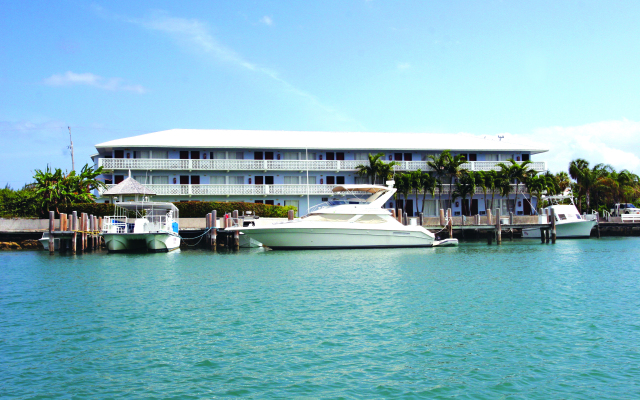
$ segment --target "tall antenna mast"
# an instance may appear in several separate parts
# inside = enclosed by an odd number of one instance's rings
[[[68,147],[71,151],[72,166],[72,170],[75,171],[74,156],[74,151],[73,142],[72,140],[70,126],[68,126],[69,133],[70,139],[70,146]]]

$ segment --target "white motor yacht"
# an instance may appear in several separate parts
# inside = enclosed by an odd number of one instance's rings
[[[268,247],[274,249],[324,249],[369,248],[428,247],[433,245],[434,235],[421,226],[403,225],[394,218],[389,210],[381,208],[394,194],[393,181],[387,181],[388,186],[368,185],[343,185],[335,187],[332,191],[337,195],[342,195],[343,199],[333,200],[311,207],[307,215],[299,219],[265,226],[252,226],[227,228],[231,230],[237,230]]]
[[[547,215],[551,215],[552,208],[554,210],[556,222],[556,238],[589,238],[592,228],[597,224],[596,215],[581,216],[573,201],[573,197],[570,193],[565,195],[551,196],[543,197],[543,199],[549,201],[550,205],[544,208],[542,217]],[[539,228],[522,229],[522,238],[541,238],[541,233]],[[571,204],[559,204],[565,200],[569,200]]]
[[[104,217],[101,235],[104,239],[108,252],[118,252],[145,249],[152,252],[167,252],[180,248],[180,237],[178,231],[178,209],[171,203],[141,201],[115,203],[115,215]]]

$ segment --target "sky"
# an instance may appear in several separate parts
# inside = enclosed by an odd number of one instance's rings
[[[174,128],[443,133],[463,133],[543,146],[551,151],[535,156],[553,172],[565,170],[572,159],[578,158],[640,173],[640,23],[640,2],[634,1],[410,1],[350,0],[297,1],[130,1],[88,2],[76,0],[41,1],[4,0],[0,9],[0,185],[18,188],[31,181],[35,169],[54,168],[70,169],[69,126],[73,137],[76,169],[89,162],[98,142]]]

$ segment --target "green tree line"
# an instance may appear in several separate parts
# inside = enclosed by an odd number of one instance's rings
[[[563,193],[567,188],[571,188],[576,200],[580,212],[585,212],[609,210],[615,203],[626,202],[637,203],[640,196],[640,181],[637,175],[627,170],[617,171],[610,165],[600,164],[590,167],[586,160],[578,159],[571,161],[567,172],[552,173],[548,171],[541,173],[531,168],[531,161],[516,162],[512,159],[497,164],[498,170],[472,171],[463,167],[467,160],[461,155],[453,156],[449,149],[437,155],[430,155],[427,164],[432,171],[418,171],[395,173],[394,168],[399,163],[383,161],[383,153],[369,155],[369,163],[357,166],[359,176],[367,178],[370,184],[384,184],[387,179],[395,179],[396,196],[401,195],[406,200],[414,196],[417,212],[424,212],[426,193],[442,201],[444,197],[451,204],[458,199],[471,199],[477,191],[482,192],[484,202],[492,209],[496,196],[505,197],[515,192],[514,208],[519,197],[531,203],[534,196],[539,199],[544,195],[555,195]],[[419,203],[419,195],[423,195],[423,202]],[[542,208],[544,203],[537,206]]]

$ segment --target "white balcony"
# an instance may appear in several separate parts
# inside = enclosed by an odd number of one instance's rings
[[[98,158],[98,165],[107,170],[170,170],[193,171],[244,171],[248,170],[277,171],[357,171],[357,166],[369,162],[358,160],[344,160],[340,161],[326,160],[243,160],[227,159],[136,159]],[[463,164],[462,168],[474,171],[499,170],[498,161],[474,161]],[[395,167],[395,171],[414,171],[419,169],[423,171],[432,171],[426,161],[402,161]],[[534,162],[529,165],[534,170],[541,172],[546,171],[546,162]]]
[[[167,184],[155,185],[151,184],[144,186],[154,192],[159,196],[251,196],[296,195],[303,196],[308,194],[313,195],[332,195],[332,190],[337,185],[290,185],[286,184],[276,185],[253,185],[249,184],[233,185],[220,185],[202,184],[198,185],[178,184]],[[442,194],[450,194],[449,185],[444,185]],[[482,194],[482,188],[476,187],[476,194]],[[519,188],[521,193],[527,189],[521,184]],[[515,185],[512,185],[511,193],[515,193]],[[439,196],[439,192],[436,188],[435,196]],[[107,189],[111,188],[116,185],[107,185]],[[408,198],[413,198],[414,194],[410,193]],[[418,196],[423,196],[421,191]]]

